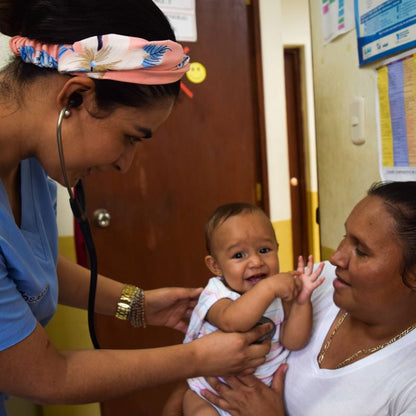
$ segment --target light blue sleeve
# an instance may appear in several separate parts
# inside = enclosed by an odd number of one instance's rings
[[[18,290],[14,281],[10,277],[7,263],[3,255],[0,253],[0,350],[3,350],[19,342],[32,333],[36,326],[37,321],[26,302]]]
[[[8,196],[0,180],[0,350],[5,349],[19,342],[31,334],[36,326],[37,322],[44,325],[50,320],[56,310],[58,289],[57,284],[56,265],[58,250],[57,244],[56,211],[56,185],[47,179],[46,175],[42,168],[35,160],[27,159],[21,163],[21,183],[22,211],[20,227],[16,223],[8,200]]]

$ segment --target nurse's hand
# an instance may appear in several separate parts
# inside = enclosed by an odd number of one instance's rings
[[[267,386],[254,376],[247,376],[225,377],[223,378],[227,385],[223,383],[217,378],[207,378],[208,382],[217,393],[216,395],[207,390],[202,391],[202,395],[208,400],[220,408],[228,412],[233,416],[284,416],[283,393],[285,373],[287,369],[287,364],[282,364],[275,373],[271,388]]]
[[[190,316],[199,296],[202,292],[202,288],[193,289],[187,288],[162,288],[158,289],[145,291],[145,320],[147,325],[164,326],[169,327],[180,331],[186,333]]]
[[[255,342],[272,329],[272,325],[268,323],[257,326],[246,332],[236,332],[226,333],[218,330],[196,339],[189,343],[184,345],[191,349],[191,352],[187,354],[189,357],[189,365],[193,374],[191,377],[202,376],[208,377],[244,375],[253,374],[258,366],[264,364],[266,355],[270,352],[271,344],[270,338],[260,343]]]

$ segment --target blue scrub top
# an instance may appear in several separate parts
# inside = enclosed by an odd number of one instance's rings
[[[56,267],[58,255],[58,237],[56,221],[56,184],[50,180],[37,160],[32,158],[22,161],[20,166],[21,186],[21,200],[22,208],[20,229],[15,222],[4,186],[0,179],[0,351],[5,349],[21,341],[31,334],[39,321],[42,326],[47,324],[56,311],[58,294]],[[5,415],[4,404],[5,395],[0,393],[0,416]]]

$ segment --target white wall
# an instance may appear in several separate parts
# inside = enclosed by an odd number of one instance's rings
[[[322,40],[320,2],[310,0],[315,94],[316,128],[318,156],[318,168],[321,223],[321,239],[323,247],[332,250],[336,248],[344,232],[344,223],[353,206],[363,197],[372,182],[380,180],[378,169],[378,155],[376,113],[376,89],[375,72],[372,66],[359,69],[358,60],[356,34],[355,29],[324,46]],[[358,145],[352,144],[350,130],[350,105],[355,96],[365,97],[365,144]]]
[[[287,0],[282,2],[282,15],[285,17],[282,20],[282,29],[283,43],[284,47],[300,47],[303,52],[304,101],[305,139],[307,143],[308,169],[309,178],[308,191],[317,191],[317,186],[315,128],[314,94],[313,85],[312,50],[311,44],[310,21],[309,7],[308,0]]]
[[[7,63],[8,59],[11,55],[8,44],[9,38],[1,34],[0,35],[0,67]]]
[[[283,55],[284,47],[299,47],[303,50],[304,80],[304,102],[305,139],[307,143],[308,171],[309,180],[308,191],[317,191],[314,109],[312,62],[309,23],[309,9],[308,0],[260,0],[261,39],[265,106],[267,155],[270,199],[270,212],[272,221],[287,220],[291,218],[287,137]]]
[[[58,184],[58,199],[57,216],[58,230],[60,236],[73,236],[73,219],[72,212],[70,208],[69,200],[69,196],[68,192],[66,188]]]
[[[261,41],[265,108],[265,120],[268,174],[270,201],[270,216],[272,221],[286,220],[290,218],[290,197],[288,165],[288,157],[286,121],[286,113],[284,75],[282,24],[282,9],[280,0],[260,0]]]

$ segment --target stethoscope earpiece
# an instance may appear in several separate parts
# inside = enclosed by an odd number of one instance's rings
[[[81,94],[77,93],[73,93],[70,97],[68,103],[68,107],[73,108],[79,107],[82,103],[83,102],[83,98]]]

